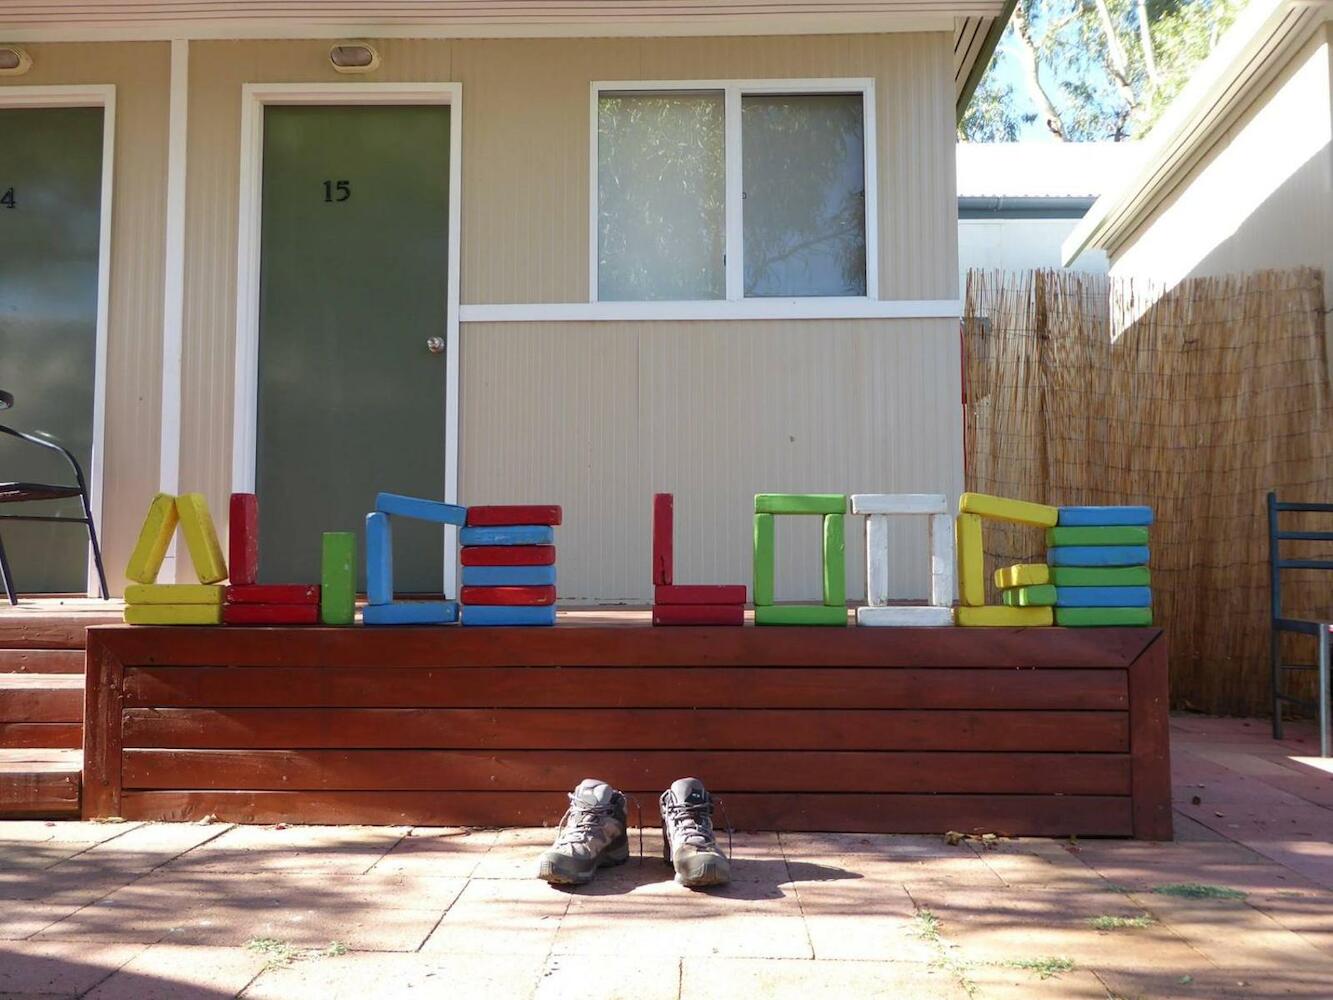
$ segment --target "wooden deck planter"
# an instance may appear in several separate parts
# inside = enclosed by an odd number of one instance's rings
[[[1158,629],[991,629],[649,628],[636,621],[535,629],[197,628],[99,627],[89,630],[83,810],[85,817],[191,820],[212,814],[226,821],[459,825],[536,825],[558,821],[571,787],[584,776],[600,776],[639,797],[648,823],[656,823],[655,797],[676,776],[699,775],[719,794],[736,829],[890,832],[992,831],[1012,835],[1171,837],[1165,638]]]

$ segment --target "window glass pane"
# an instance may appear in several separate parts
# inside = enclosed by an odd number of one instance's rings
[[[608,301],[715,299],[725,296],[724,240],[725,208],[724,102],[721,93],[601,95],[598,110],[598,299]]]
[[[864,179],[864,137],[861,95],[758,95],[742,97],[744,259],[744,291],[746,296],[860,296],[866,294]]]

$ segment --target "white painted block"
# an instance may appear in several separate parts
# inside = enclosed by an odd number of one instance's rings
[[[889,599],[889,518],[885,515],[871,515],[867,519],[865,532],[866,556],[867,603],[873,607],[887,606]]]
[[[887,606],[885,607],[858,607],[857,612],[857,622],[858,626],[881,627],[934,627],[951,626],[954,622],[953,608],[945,607],[917,606]]]
[[[956,572],[955,535],[952,513],[931,515],[929,525],[931,572],[930,604],[939,607],[950,607],[954,601]]]
[[[853,514],[930,515],[945,513],[949,511],[947,496],[940,494],[852,494],[851,499],[851,510]]]

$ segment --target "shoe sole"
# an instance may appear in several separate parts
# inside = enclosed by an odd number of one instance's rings
[[[727,884],[731,881],[729,871],[711,858],[698,858],[693,865],[687,860],[676,866],[675,880],[683,886],[691,888],[709,887]]]
[[[550,860],[543,858],[539,865],[538,878],[551,884],[572,885],[582,885],[591,882],[600,868],[619,866],[629,861],[629,848],[627,840],[624,844],[614,844],[598,858],[597,865],[586,873],[571,875],[558,870]]]

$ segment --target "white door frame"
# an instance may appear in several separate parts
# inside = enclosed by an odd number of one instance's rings
[[[248,84],[242,85],[240,174],[233,433],[232,490],[242,492],[253,491],[256,479],[260,266],[264,106],[270,105],[446,105],[450,107],[450,134],[448,250],[446,319],[445,440],[443,500],[458,502],[459,332],[461,201],[462,84],[458,83],[334,83],[330,84]],[[455,528],[445,526],[443,592],[448,598],[456,596]]]
[[[103,529],[103,481],[104,477],[106,377],[111,259],[111,233],[114,163],[115,111],[115,84],[99,85],[56,85],[0,87],[0,108],[46,108],[101,107],[103,112],[102,158],[99,218],[99,241],[94,374],[93,433],[90,467],[87,471],[90,506],[99,531]],[[91,596],[98,593],[98,581],[90,545],[86,571],[86,593]]]

